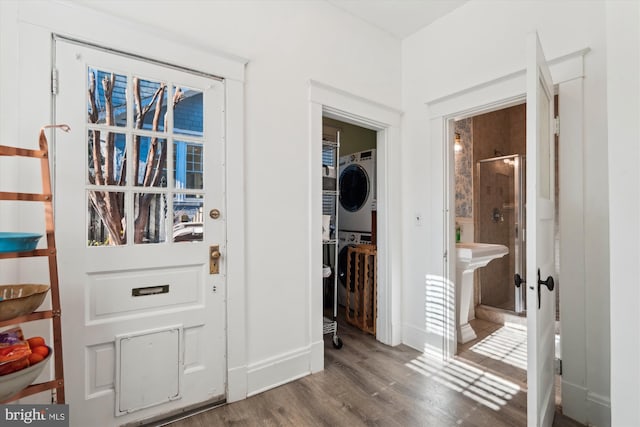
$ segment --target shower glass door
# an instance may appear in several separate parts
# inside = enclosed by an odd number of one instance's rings
[[[480,304],[518,313],[524,312],[526,305],[524,284],[516,288],[513,277],[518,274],[524,279],[526,258],[524,241],[525,209],[525,155],[511,155],[482,160],[477,163],[478,198],[475,222],[476,242],[501,244],[509,247],[509,254],[501,258],[491,261],[486,267],[479,269],[477,279],[479,284]]]

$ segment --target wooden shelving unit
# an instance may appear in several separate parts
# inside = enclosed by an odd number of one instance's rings
[[[351,292],[347,292],[346,297],[346,307],[354,307],[354,310],[346,309],[346,318],[347,322],[375,336],[376,332],[377,306],[377,250],[375,245],[368,244],[364,244],[353,247],[348,247],[346,276],[347,280],[347,289],[354,289],[353,296]],[[353,305],[351,301],[352,297],[355,300]],[[355,283],[351,283],[352,277]]]
[[[48,390],[55,390],[55,403],[61,404],[65,403],[61,322],[61,312],[54,224],[51,181],[49,162],[49,152],[47,140],[44,131],[46,127],[41,129],[39,140],[39,150],[32,150],[9,146],[0,145],[0,156],[17,156],[40,159],[42,186],[42,193],[38,194],[28,193],[0,192],[0,200],[13,201],[42,202],[44,206],[44,214],[47,248],[21,252],[0,253],[0,260],[30,257],[47,257],[50,281],[51,309],[34,312],[30,314],[14,318],[0,323],[1,327],[38,320],[47,319],[52,320],[53,342],[54,379],[43,383],[32,384],[2,403],[14,401],[24,397]],[[56,127],[68,131],[69,127],[65,125],[47,126],[48,127]]]

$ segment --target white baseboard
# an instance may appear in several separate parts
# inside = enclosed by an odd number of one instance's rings
[[[592,392],[587,392],[587,402],[588,424],[589,425],[600,427],[611,427],[611,403],[609,398]]]
[[[387,345],[395,346],[399,345],[403,343],[402,329],[402,325],[398,324],[392,323],[391,328],[391,342]]]
[[[562,411],[564,415],[588,426],[607,427],[611,427],[611,418],[610,399],[597,393],[589,392],[587,388],[562,380]]]
[[[426,352],[438,354],[440,358],[443,353],[442,349],[443,345],[443,338],[439,335],[427,332],[425,329],[416,327],[412,325],[404,324],[402,330],[403,344],[407,345],[421,352]]]
[[[562,387],[562,413],[567,416],[585,425],[587,421],[587,388],[568,382],[563,379],[561,387]]]
[[[322,340],[311,344],[310,357],[310,361],[311,373],[315,373],[324,370],[324,340]]]
[[[247,397],[257,394],[308,375],[311,373],[311,347],[304,347],[299,349],[286,353],[249,365],[247,375]]]
[[[403,324],[402,332],[403,342],[402,343],[419,351],[423,351],[426,341],[427,343],[427,334],[425,330],[408,324]]]
[[[247,366],[239,366],[241,367],[231,368],[228,371],[228,379],[227,402],[231,403],[232,402],[242,400],[247,397]]]

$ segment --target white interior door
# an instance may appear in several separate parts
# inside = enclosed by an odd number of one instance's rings
[[[57,122],[70,124],[72,132],[55,141],[55,208],[60,268],[66,386],[73,424],[110,426],[162,415],[200,402],[224,400],[226,387],[225,284],[225,248],[226,244],[224,146],[223,127],[224,83],[216,79],[58,39],[54,49],[60,89],[55,100]],[[211,253],[218,263],[219,274],[210,274]]]
[[[533,33],[527,38],[527,143],[527,181],[526,185],[527,199],[527,280],[528,356],[528,395],[527,404],[528,426],[551,426],[555,409],[554,377],[555,293],[553,289],[554,257],[554,201],[555,197],[553,104],[554,93],[551,78],[537,34]]]

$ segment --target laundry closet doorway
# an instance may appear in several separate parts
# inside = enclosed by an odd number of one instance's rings
[[[332,273],[337,275],[338,320],[350,320],[364,316],[364,305],[367,305],[366,313],[376,313],[377,303],[374,297],[369,301],[363,301],[363,291],[358,287],[358,301],[361,306],[356,314],[356,282],[366,284],[372,289],[376,279],[374,270],[370,278],[359,280],[360,274],[356,278],[356,264],[358,260],[353,252],[349,257],[349,249],[364,245],[376,247],[376,198],[377,194],[376,161],[377,131],[329,118],[323,116],[323,139],[339,139],[339,156],[338,167],[335,172],[338,190],[337,227],[332,231],[337,239],[337,246],[325,245],[325,260],[337,260],[337,266],[331,262]],[[333,287],[328,286],[325,290],[325,308],[333,308]],[[366,326],[368,331],[375,331],[375,324]],[[333,254],[334,249],[338,251],[337,258]],[[362,324],[371,321],[363,318]],[[323,211],[326,203],[323,199]],[[349,297],[347,302],[347,286]],[[350,261],[351,269],[347,268]],[[364,269],[363,265],[358,267]]]
[[[311,300],[310,319],[313,357],[312,372],[322,370],[324,362],[324,347],[322,334],[323,302],[323,285],[322,270],[323,248],[321,231],[322,225],[322,152],[323,118],[339,121],[373,131],[376,139],[375,156],[376,185],[375,189],[377,260],[378,264],[377,279],[377,304],[376,339],[386,344],[397,345],[401,343],[401,293],[400,270],[402,254],[400,212],[401,202],[400,177],[400,111],[312,80],[309,85],[310,93],[310,144],[312,148],[310,163],[310,204],[311,208],[309,249],[310,253],[309,277]]]

